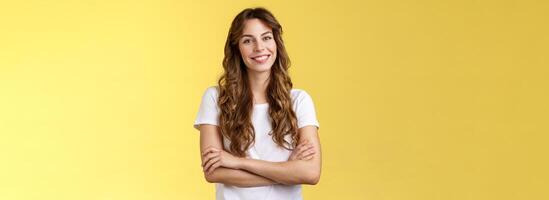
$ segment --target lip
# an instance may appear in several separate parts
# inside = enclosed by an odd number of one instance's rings
[[[270,54],[262,54],[258,55],[252,56],[250,58],[254,59],[255,58],[263,56],[270,56]]]
[[[250,57],[251,59],[252,60],[257,63],[262,64],[266,62],[270,57],[272,55],[268,54],[260,54],[262,55],[258,55]],[[256,58],[261,57],[263,56],[267,56],[268,57],[263,60],[256,60]]]

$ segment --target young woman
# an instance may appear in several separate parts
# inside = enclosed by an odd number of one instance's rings
[[[218,86],[208,88],[204,93],[194,127],[200,130],[200,143],[202,162],[205,179],[211,183],[216,183],[216,199],[277,199],[302,199],[301,184],[315,184],[319,181],[321,170],[321,152],[319,138],[317,132],[319,126],[312,99],[304,90],[292,89],[292,82],[288,74],[290,62],[281,36],[282,27],[271,13],[264,8],[244,9],[237,15],[231,25],[225,46],[225,56],[223,61],[224,73],[218,82]]]

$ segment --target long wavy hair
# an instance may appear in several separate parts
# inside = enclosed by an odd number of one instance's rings
[[[281,36],[282,32],[282,27],[270,11],[263,8],[248,8],[240,12],[234,19],[229,30],[224,50],[224,57],[223,62],[224,74],[218,79],[219,91],[218,105],[220,109],[219,123],[221,134],[231,142],[228,151],[237,156],[242,157],[246,156],[246,151],[255,142],[255,132],[251,121],[251,117],[253,109],[253,96],[249,84],[247,68],[243,61],[239,47],[239,41],[242,35],[246,20],[253,19],[258,19],[267,24],[272,30],[277,47],[277,56],[271,68],[266,94],[269,107],[269,115],[271,119],[272,130],[269,134],[275,143],[281,147],[288,149],[293,149],[299,139],[296,115],[292,108],[292,101],[290,92],[293,85],[288,72],[290,65],[290,61]],[[291,139],[291,142],[285,139],[288,135]]]

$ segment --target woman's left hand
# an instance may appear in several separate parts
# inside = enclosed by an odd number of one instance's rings
[[[239,165],[241,162],[241,158],[233,156],[233,155],[221,149],[219,149],[214,147],[210,147],[205,149],[202,155],[202,163],[203,171],[208,173],[208,174],[212,172],[217,168],[219,167],[223,167],[235,169],[239,169]]]
[[[289,161],[298,160],[308,160],[312,159],[315,154],[315,151],[312,144],[309,144],[308,140],[303,142],[298,145],[298,146],[293,149],[288,159]]]

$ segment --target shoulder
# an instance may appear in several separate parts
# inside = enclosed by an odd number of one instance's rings
[[[203,94],[202,99],[203,102],[207,102],[216,103],[217,101],[219,92],[218,91],[218,87],[216,86],[211,86],[207,88],[206,89]]]
[[[219,93],[219,91],[218,86],[211,86],[207,88],[206,89],[204,93],[204,96],[211,97],[217,97]]]
[[[297,99],[310,98],[310,96],[305,90],[301,89],[293,88],[295,89],[291,89],[291,93],[292,99]]]
[[[305,90],[301,89],[300,89],[295,88],[291,90],[291,94],[292,100],[294,104],[294,105],[298,105],[304,102],[312,101],[312,99],[310,95]]]
[[[298,128],[304,127],[308,125],[312,125],[318,127],[320,126],[316,118],[316,113],[314,104],[312,99],[310,95],[305,90],[299,89],[291,89],[292,102],[292,106],[297,118]]]
[[[218,95],[218,90],[219,92],[218,86],[211,86],[207,88],[206,87],[205,94]]]

